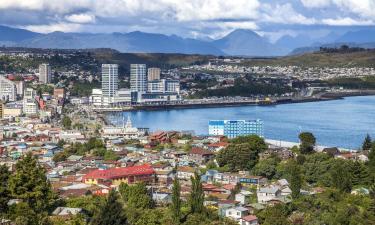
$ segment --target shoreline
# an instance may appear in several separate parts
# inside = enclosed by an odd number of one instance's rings
[[[100,113],[128,112],[131,111],[155,111],[164,110],[187,109],[214,108],[232,107],[253,106],[272,106],[284,104],[292,104],[314,102],[328,101],[335,100],[339,100],[348,97],[371,96],[375,96],[375,90],[353,90],[350,92],[337,92],[333,93],[329,92],[323,93],[321,95],[313,97],[298,99],[288,98],[284,99],[280,99],[272,101],[246,102],[230,102],[206,103],[188,104],[184,105],[182,104],[170,105],[148,106],[136,106],[113,110],[109,110],[97,111]]]

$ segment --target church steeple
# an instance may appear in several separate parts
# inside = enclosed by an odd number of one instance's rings
[[[132,124],[129,114],[127,120],[125,127],[126,128],[132,128]]]

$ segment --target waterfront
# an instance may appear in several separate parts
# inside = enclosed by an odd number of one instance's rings
[[[375,120],[374,116],[375,108],[375,96],[361,96],[359,97],[350,97],[338,100],[292,104],[287,104],[267,106],[246,106],[207,108],[189,109],[177,109],[153,111],[138,111],[115,113],[108,114],[107,117],[112,123],[118,124],[122,124],[122,118],[130,115],[134,125],[140,127],[147,127],[153,130],[192,130],[197,134],[207,134],[208,130],[208,121],[212,119],[262,119],[264,122],[264,128],[265,138],[297,142],[298,140],[297,136],[300,131],[310,131],[314,133],[317,138],[318,145],[333,146],[356,149],[360,146],[365,135],[368,133],[375,137]]]

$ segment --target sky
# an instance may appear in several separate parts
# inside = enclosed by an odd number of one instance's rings
[[[207,39],[217,39],[236,29],[250,29],[273,40],[277,40],[281,36],[287,34],[294,36],[303,33],[309,32],[313,35],[325,35],[331,30],[339,32],[367,27],[373,27],[375,23],[375,0],[0,0],[0,24],[14,27],[23,28],[37,32],[46,33],[54,31],[104,33],[140,31],[154,33],[161,33],[169,35],[175,34],[184,37]]]

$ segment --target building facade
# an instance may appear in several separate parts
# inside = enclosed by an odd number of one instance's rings
[[[180,91],[180,83],[178,80],[160,79],[162,80],[157,80],[149,81],[148,84],[148,90],[146,90],[150,93],[177,93],[177,95]]]
[[[113,102],[113,98],[115,95],[118,89],[118,65],[116,64],[102,64],[102,91],[103,103],[106,104]]]
[[[40,64],[39,67],[39,82],[44,83],[44,84],[51,83],[52,78],[52,74],[50,65],[48,64]]]
[[[147,71],[148,77],[148,81],[160,80],[160,76],[161,72],[160,68],[148,68],[148,73]]]
[[[146,69],[146,65],[144,64],[131,64],[130,69],[131,72],[130,77],[130,87],[131,91],[140,92],[146,92],[147,90],[147,82]]]
[[[34,89],[30,88],[26,88],[25,91],[23,101],[23,113],[25,113],[27,115],[34,115],[38,113],[38,104],[35,98],[36,96],[36,92]]]
[[[259,120],[213,120],[209,121],[209,135],[224,135],[228,137],[229,138],[234,138],[239,136],[250,135],[259,135],[257,136],[263,137],[263,121]]]
[[[1,100],[6,101],[15,101],[16,99],[17,93],[17,89],[15,83],[2,76],[0,76],[0,96]]]

